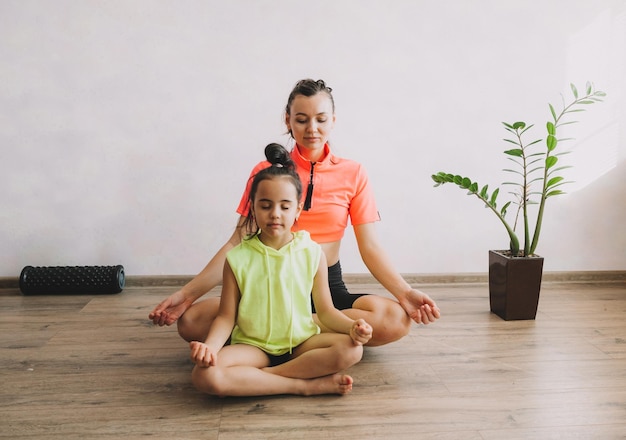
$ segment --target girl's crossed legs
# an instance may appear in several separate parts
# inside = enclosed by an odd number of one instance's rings
[[[192,382],[201,391],[216,396],[250,396],[284,394],[312,395],[317,394],[347,394],[352,388],[353,379],[349,375],[335,374],[357,363],[362,358],[363,348],[359,345],[355,345],[349,335],[330,333],[324,333],[313,336],[294,349],[291,359],[279,365],[271,366],[269,356],[258,348],[246,344],[226,345],[218,353],[216,366],[206,367],[195,366],[192,373]]]

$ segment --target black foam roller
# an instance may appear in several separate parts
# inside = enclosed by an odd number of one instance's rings
[[[125,284],[125,277],[123,265],[116,266],[57,266],[39,267],[27,266],[23,268],[19,281],[19,286],[22,293],[26,295],[55,295],[78,294],[111,294],[121,292]]]

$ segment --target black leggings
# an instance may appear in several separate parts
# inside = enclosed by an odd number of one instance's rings
[[[352,308],[354,302],[359,298],[368,294],[351,294],[347,289],[342,278],[342,272],[340,263],[339,261],[328,268],[328,281],[333,302],[335,308],[342,310]],[[313,303],[312,305],[313,309],[313,313],[315,313],[315,308]]]

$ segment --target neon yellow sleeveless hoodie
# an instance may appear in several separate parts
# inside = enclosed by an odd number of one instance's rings
[[[235,276],[241,295],[236,323],[231,336],[231,344],[244,343],[255,346],[272,355],[281,355],[287,353],[310,337],[321,331],[312,318],[311,297],[313,280],[318,268],[321,255],[321,247],[311,239],[307,231],[294,232],[293,240],[278,250],[264,245],[257,236],[243,241],[227,253],[227,259]]]

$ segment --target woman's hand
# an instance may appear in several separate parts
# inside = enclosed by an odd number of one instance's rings
[[[426,294],[415,289],[412,289],[400,302],[401,305],[412,320],[418,324],[424,324],[426,325],[434,322],[440,318],[440,310],[434,301]]]
[[[214,352],[207,344],[197,341],[191,341],[190,344],[191,354],[190,356],[192,361],[197,365],[201,367],[206,367],[215,366],[217,361],[217,352]]]
[[[149,315],[149,319],[152,320],[153,324],[161,326],[167,325],[168,326],[176,322],[191,305],[194,302],[189,300],[183,295],[181,289],[171,295],[156,306],[154,310]]]
[[[367,343],[371,339],[373,332],[372,327],[363,319],[358,319],[353,322],[353,324],[350,330],[350,336],[355,344],[356,345],[363,345]]]

